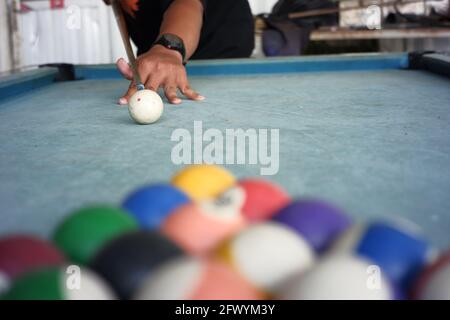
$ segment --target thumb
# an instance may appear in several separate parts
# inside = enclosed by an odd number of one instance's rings
[[[131,97],[137,90],[136,86],[134,82],[135,81],[132,81],[125,95],[120,98],[118,103],[121,105],[123,105],[128,104]]]
[[[133,80],[133,75],[132,70],[129,64],[122,58],[121,58],[117,60],[116,65],[118,70],[122,75],[125,79],[129,80]]]

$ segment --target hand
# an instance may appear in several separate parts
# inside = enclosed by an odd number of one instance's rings
[[[138,57],[136,61],[136,66],[141,77],[141,80],[146,88],[155,91],[160,87],[164,88],[165,95],[170,103],[179,105],[182,101],[177,94],[178,89],[183,95],[192,100],[199,101],[204,100],[204,97],[195,92],[189,85],[185,68],[182,63],[182,58],[179,52],[171,50],[159,45],[156,45],[146,53]],[[136,86],[133,80],[133,76],[131,68],[122,57],[117,62],[117,68],[125,78],[132,81],[125,95],[119,99],[119,104],[127,104],[129,99],[136,91]]]

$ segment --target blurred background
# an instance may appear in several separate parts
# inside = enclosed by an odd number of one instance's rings
[[[249,0],[255,17],[255,44],[254,57],[317,54],[357,52],[387,52],[432,50],[439,51],[449,51],[450,47],[449,0],[428,1],[424,0],[339,0],[287,0],[283,1],[271,0]],[[57,63],[92,64],[113,63],[118,57],[125,56],[111,8],[104,5],[103,0],[1,0],[0,5],[0,72],[4,72],[46,63]]]

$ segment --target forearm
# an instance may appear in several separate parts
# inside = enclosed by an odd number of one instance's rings
[[[183,39],[186,49],[186,58],[189,59],[197,48],[203,21],[203,6],[200,0],[175,0],[170,6],[165,13],[160,30],[160,35],[169,33],[174,34]]]

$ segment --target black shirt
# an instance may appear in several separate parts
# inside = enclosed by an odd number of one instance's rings
[[[247,0],[198,0],[203,2],[204,10],[204,18],[198,48],[190,59],[205,59],[249,57],[253,51],[254,43],[254,23],[251,11]],[[125,15],[130,35],[133,41],[137,45],[139,55],[149,50],[159,34],[160,27],[164,13],[174,0],[128,0],[127,2],[130,7]]]

